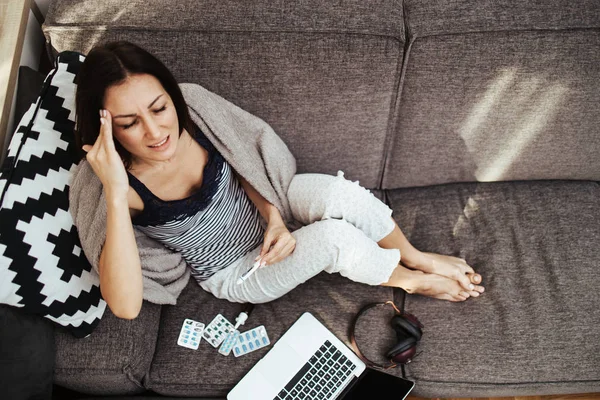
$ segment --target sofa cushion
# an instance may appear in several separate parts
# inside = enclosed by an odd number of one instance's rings
[[[147,30],[240,32],[259,31],[277,32],[284,29],[290,32],[341,33],[395,37],[399,40],[404,40],[404,30],[402,24],[402,7],[396,0],[373,0],[367,4],[358,0],[352,0],[341,3],[333,3],[314,0],[286,4],[260,0],[247,3],[242,7],[237,0],[205,0],[201,2],[194,0],[132,0],[125,4],[114,1],[105,1],[102,6],[102,12],[98,12],[98,5],[84,0],[56,0],[50,6],[49,15],[45,21],[47,29],[60,31],[76,25],[82,30],[96,31],[111,27],[126,26],[130,28],[143,26]],[[147,26],[148,21],[152,21],[152,26]],[[178,18],[168,18],[174,14]]]
[[[222,356],[206,340],[202,340],[197,351],[176,345],[183,321],[188,318],[208,324],[219,312],[233,324],[243,305],[217,299],[200,288],[196,283],[191,281],[180,296],[176,306],[163,306],[158,343],[149,378],[145,383],[148,388],[160,394],[172,396],[225,396],[259,359],[263,357],[283,333],[304,311],[309,311],[329,328],[343,341],[348,343],[348,326],[354,315],[364,303],[392,300],[392,289],[356,283],[337,275],[323,273],[299,286],[281,298],[269,303],[256,305],[245,324],[239,328],[242,332],[264,324],[272,345],[237,358],[232,353],[227,357]],[[369,332],[369,327],[362,327],[356,340],[361,340],[367,353],[383,353],[385,348],[371,349],[364,338]],[[382,330],[389,334],[391,330],[385,321],[371,328],[371,332]],[[371,346],[381,346],[380,340],[374,340]]]
[[[600,37],[597,30],[573,30],[505,31],[434,36],[418,38],[411,44],[403,78],[403,85],[397,121],[384,175],[383,187],[391,189],[459,182],[558,179],[600,180],[600,137],[599,133],[600,115],[597,111],[600,100]],[[595,2],[596,13],[600,15],[600,2]]]
[[[83,254],[76,228],[69,212],[68,195],[70,171],[79,160],[74,149],[75,89],[74,78],[83,61],[78,53],[66,52],[59,55],[55,68],[48,74],[39,97],[25,114],[11,140],[8,153],[0,174],[0,275],[0,302],[22,308],[26,312],[43,316],[62,326],[66,327],[77,337],[87,336],[98,323],[106,306],[99,289],[99,278]]]
[[[144,301],[139,316],[132,320],[121,319],[116,317],[107,309],[103,318],[91,335],[82,339],[77,339],[61,331],[56,330],[55,338],[57,351],[54,382],[59,385],[82,393],[104,395],[123,395],[144,392],[143,383],[149,370],[156,346],[161,310],[160,306]]]
[[[423,353],[407,367],[408,376],[416,381],[415,394],[426,397],[480,397],[600,392],[600,342],[597,335],[600,322],[600,300],[598,296],[600,255],[597,249],[600,242],[600,184],[593,182],[546,181],[510,183],[460,184],[390,191],[389,196],[395,217],[411,242],[421,250],[463,257],[482,276],[486,292],[481,296],[458,304],[408,294],[405,300],[405,309],[416,314],[425,326],[420,347]]]
[[[48,42],[57,51],[68,49],[87,53],[96,42],[119,39],[131,41],[151,51],[171,69],[179,82],[191,82],[200,84],[268,122],[293,150],[298,162],[298,172],[323,172],[334,174],[341,169],[350,178],[369,188],[380,187],[383,155],[386,148],[389,116],[394,108],[404,44],[404,30],[401,4],[394,0],[330,2],[290,2],[282,6],[267,0],[248,2],[241,7],[238,1],[204,1],[199,3],[191,1],[136,1],[106,0],[99,8],[98,3],[83,0],[59,0],[52,3],[43,28]]]
[[[600,14],[598,10],[598,2],[594,0],[580,0],[576,2],[566,2],[562,0],[550,0],[531,2],[526,1],[494,0],[406,0],[404,4],[409,33],[413,37],[420,37],[447,34],[459,34],[489,31],[521,30],[548,30],[594,28],[600,27]]]

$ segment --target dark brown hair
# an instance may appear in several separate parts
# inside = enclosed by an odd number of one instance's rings
[[[192,125],[184,98],[175,78],[165,65],[153,55],[135,44],[125,41],[116,41],[95,46],[88,54],[77,76],[76,107],[76,130],[75,135],[77,147],[83,159],[86,155],[81,148],[85,144],[93,145],[98,137],[100,128],[99,111],[103,106],[106,91],[109,87],[123,83],[130,75],[145,74],[155,76],[172,99],[178,118],[180,135],[184,128],[193,136]],[[131,154],[126,150],[115,139],[115,146],[127,169],[131,166]]]

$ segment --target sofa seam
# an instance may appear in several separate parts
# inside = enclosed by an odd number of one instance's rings
[[[152,355],[148,368],[145,372],[141,379],[141,383],[145,389],[150,390],[151,380],[150,378],[151,372],[157,351],[158,351],[158,345],[160,336],[161,326],[162,319],[163,305],[159,305],[158,327]]]
[[[379,183],[380,190],[387,190],[384,186],[384,181],[393,147],[396,142],[396,134],[397,128],[400,118],[400,110],[402,102],[402,94],[412,46],[414,39],[411,34],[409,17],[407,11],[406,0],[402,0],[403,20],[405,32],[404,35],[406,39],[404,44],[402,61],[399,66],[400,72],[396,85],[394,98],[392,99],[393,105],[390,106],[390,114],[388,117],[388,129],[384,146],[384,153],[381,165],[381,171]]]
[[[505,29],[478,30],[459,32],[444,32],[420,35],[415,35],[414,38],[425,38],[445,36],[461,36],[481,34],[485,34],[508,33],[512,32],[516,33],[531,32],[531,33],[538,32],[558,32],[581,31],[600,31],[600,26],[598,27],[575,27],[553,28],[527,28]]]
[[[120,373],[125,376],[125,378],[135,385],[139,387],[143,387],[140,382],[137,381],[132,371],[135,369],[134,362],[134,356],[136,353],[136,340],[134,340],[133,330],[131,324],[127,324],[128,328],[127,334],[126,336],[132,338],[129,348],[127,359],[124,364],[120,370]]]
[[[596,380],[573,380],[551,381],[542,381],[520,382],[507,382],[503,383],[481,382],[453,381],[449,381],[431,380],[418,378],[411,374],[409,374],[410,378],[418,382],[422,382],[439,384],[454,385],[469,385],[492,386],[520,386],[536,384],[544,385],[549,384],[581,383],[589,383],[600,382],[600,379]]]
[[[133,26],[121,26],[99,25],[84,26],[80,25],[71,25],[49,26],[45,24],[42,27],[43,32],[77,30],[86,31],[112,31],[125,30],[147,32],[181,32],[204,33],[232,33],[237,34],[266,33],[302,34],[341,35],[347,35],[371,37],[377,37],[396,40],[401,43],[404,42],[401,34],[397,35],[391,34],[363,32],[358,31],[320,30],[281,30],[255,29],[251,30],[219,29],[184,29],[162,28],[153,28]]]

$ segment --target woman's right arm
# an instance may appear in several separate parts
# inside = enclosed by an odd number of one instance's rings
[[[108,110],[102,110],[105,116],[101,118],[101,127],[99,136],[93,146],[89,145],[83,146],[83,150],[87,152],[86,158],[103,184],[107,206],[107,217],[106,238],[99,261],[100,289],[103,297],[115,316],[126,319],[132,319],[138,316],[141,309],[143,297],[143,283],[140,259],[130,216],[128,199],[129,185],[128,178],[122,161],[115,148],[112,133],[112,118]]]
[[[127,319],[135,319],[141,310],[143,295],[143,286],[141,264],[130,215],[127,197],[123,198],[115,197],[109,198],[107,195],[107,213],[106,240],[101,253],[99,264],[100,286],[103,297],[116,317]]]

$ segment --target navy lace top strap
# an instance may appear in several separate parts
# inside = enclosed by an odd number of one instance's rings
[[[205,209],[210,203],[218,188],[219,183],[222,177],[222,172],[224,160],[221,155],[200,129],[196,127],[195,132],[193,136],[200,145],[208,151],[208,161],[204,169],[202,183],[200,189],[188,197],[183,199],[167,201],[160,199],[155,195],[137,178],[128,172],[128,176],[130,185],[138,194],[141,198],[144,204],[144,210],[132,219],[133,225],[145,226],[163,224],[170,221],[179,220],[188,216],[193,215]]]

